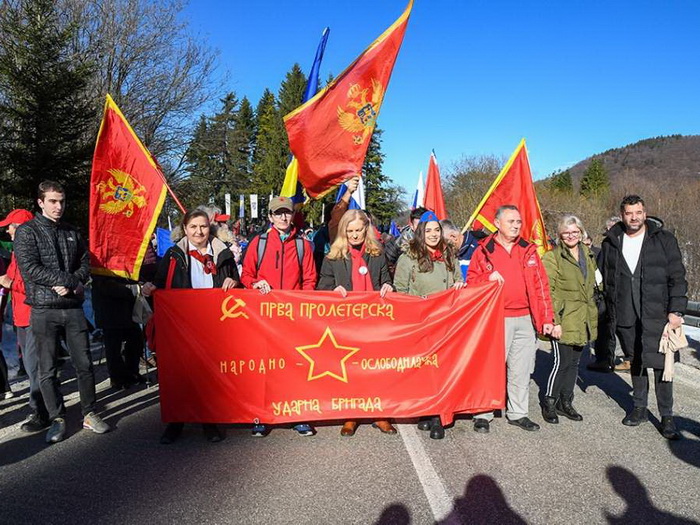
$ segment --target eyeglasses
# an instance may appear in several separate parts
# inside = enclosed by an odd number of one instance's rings
[[[563,237],[568,237],[573,238],[581,236],[581,232],[580,231],[577,231],[573,232],[563,232],[560,234],[562,238]]]
[[[279,210],[272,212],[272,215],[277,216],[275,217],[280,217],[284,215],[288,215],[289,216],[293,215],[293,212],[289,210]]]

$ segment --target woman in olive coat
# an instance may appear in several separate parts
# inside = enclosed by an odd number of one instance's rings
[[[443,237],[441,227],[437,217],[432,211],[427,211],[422,216],[406,252],[398,258],[394,280],[394,286],[398,292],[419,296],[425,296],[452,288],[458,289],[465,286],[460,267],[452,247]],[[418,423],[418,428],[422,430],[430,430],[430,437],[434,439],[442,439],[446,433],[438,416]]]
[[[555,316],[555,325],[551,335],[553,367],[549,376],[542,410],[545,421],[558,424],[558,414],[575,421],[582,421],[582,417],[574,408],[572,403],[580,358],[583,348],[597,337],[598,310],[595,299],[596,287],[602,284],[602,277],[596,266],[595,257],[583,241],[587,235],[580,219],[573,215],[566,215],[560,221],[558,227],[559,242],[555,248],[544,255],[543,262],[549,278],[550,290]]]

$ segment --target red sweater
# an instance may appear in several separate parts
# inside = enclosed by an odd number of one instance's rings
[[[506,317],[514,317],[531,314],[537,331],[542,332],[544,324],[553,323],[554,318],[547,275],[535,246],[521,238],[517,239],[509,254],[496,240],[494,234],[483,240],[473,254],[468,270],[467,281],[470,284],[485,282],[494,271],[498,271],[505,279],[504,296]]]
[[[256,236],[248,245],[242,267],[241,283],[247,288],[252,288],[253,284],[263,279],[267,281],[272,289],[297,290],[314,290],[317,278],[313,255],[313,246],[309,241],[303,240],[304,246],[302,264],[300,268],[295,239],[298,234],[297,229],[292,229],[289,236],[282,242],[279,232],[272,227],[267,233],[267,239],[261,261],[258,265],[258,247],[261,236]]]

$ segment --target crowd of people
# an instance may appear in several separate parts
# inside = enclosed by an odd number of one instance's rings
[[[327,211],[327,223],[309,241],[307,232],[295,225],[293,201],[285,196],[271,199],[268,212],[269,228],[253,237],[244,249],[229,235],[225,218],[211,210],[197,208],[184,215],[178,240],[159,261],[149,247],[140,283],[114,276],[90,275],[88,248],[79,232],[62,220],[66,204],[65,190],[56,182],[43,181],[38,188],[38,213],[14,209],[0,223],[14,240],[14,251],[0,284],[12,294],[13,320],[30,385],[29,416],[20,428],[27,433],[47,429],[46,443],[57,443],[66,437],[65,410],[57,372],[59,352],[65,345],[75,368],[84,428],[102,434],[111,429],[97,414],[94,370],[89,345],[89,327],[82,308],[86,287],[91,282],[97,326],[103,330],[111,388],[120,389],[142,382],[138,363],[144,349],[143,327],[134,320],[133,311],[139,295],[149,298],[159,288],[249,288],[267,294],[274,290],[330,290],[345,298],[350,291],[376,291],[383,297],[394,292],[422,296],[492,281],[502,284],[504,298],[507,423],[529,432],[541,429],[529,416],[530,377],[534,370],[538,336],[552,341],[551,368],[541,405],[543,421],[557,425],[560,416],[576,422],[584,418],[572,405],[581,356],[587,348],[595,348],[596,360],[588,367],[603,372],[627,368],[632,376],[634,408],[621,423],[636,427],[647,420],[648,370],[652,369],[663,437],[680,439],[673,418],[673,365],[677,359],[687,295],[685,271],[677,241],[659,219],[647,215],[643,198],[628,194],[620,204],[620,219],[609,225],[599,250],[590,247],[591,239],[578,216],[566,214],[558,223],[555,247],[540,258],[536,246],[523,238],[521,214],[515,205],[505,203],[495,214],[495,233],[469,231],[464,235],[451,221],[441,220],[430,209],[413,209],[409,223],[397,238],[380,232],[370,213],[349,208],[350,191]],[[425,415],[417,425],[435,440],[446,436],[440,417]],[[489,433],[494,413],[473,414],[473,431]],[[184,422],[167,424],[160,443],[171,444],[182,434]],[[224,439],[216,420],[202,426],[207,440],[214,442]],[[396,427],[384,418],[371,424],[384,434],[396,434]],[[621,343],[626,365],[614,365],[615,336]],[[315,435],[312,421],[296,424],[294,430],[304,436]],[[345,421],[340,435],[353,436],[359,421]],[[263,437],[272,429],[262,421],[251,429],[254,436]],[[7,367],[0,359],[0,384],[8,396]]]

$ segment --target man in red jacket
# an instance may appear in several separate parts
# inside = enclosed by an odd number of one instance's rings
[[[293,204],[290,198],[280,196],[272,199],[269,206],[269,219],[272,226],[268,231],[255,237],[247,247],[242,269],[241,282],[245,288],[258,289],[263,295],[275,289],[294,290],[315,290],[317,275],[313,255],[313,247],[292,224],[293,213]],[[299,424],[294,427],[302,436],[311,436],[315,433],[310,424]],[[261,437],[266,434],[266,425],[256,424],[252,431],[254,436]]]
[[[520,237],[522,222],[517,206],[505,205],[498,208],[494,223],[498,231],[485,239],[474,252],[468,271],[467,282],[473,284],[488,281],[497,281],[504,285],[505,326],[507,377],[507,407],[506,416],[509,423],[528,431],[538,431],[540,426],[528,419],[529,388],[530,376],[534,369],[537,346],[536,332],[549,336],[553,328],[553,312],[547,275],[535,246]],[[493,418],[493,413],[475,415],[474,430],[481,433],[489,432],[490,422]]]

